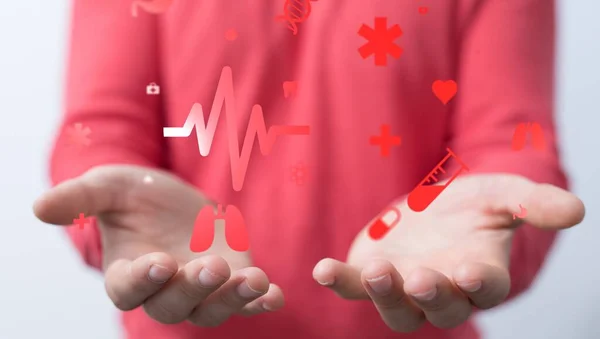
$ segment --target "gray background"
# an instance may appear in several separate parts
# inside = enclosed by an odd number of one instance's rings
[[[46,0],[0,0],[0,115],[3,126],[0,130],[0,263],[1,268],[0,315],[0,338],[31,338],[48,337],[102,339],[119,337],[118,314],[105,294],[100,276],[85,268],[61,232],[36,220],[31,212],[31,204],[38,194],[47,187],[47,155],[61,109],[62,81],[69,8],[68,1]],[[600,142],[598,101],[600,97],[600,18],[600,2],[596,0],[571,0],[559,3],[559,33],[558,94],[557,103],[559,136],[564,161],[575,191],[586,202],[587,214],[585,222],[575,229],[563,232],[546,265],[532,289],[516,301],[488,312],[478,318],[487,339],[510,339],[600,338],[598,319],[600,315],[600,274],[596,260],[600,255],[600,247],[597,243],[600,232],[595,194],[600,194],[597,176],[600,172],[599,150]]]

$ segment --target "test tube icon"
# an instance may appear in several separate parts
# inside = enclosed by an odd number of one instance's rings
[[[409,194],[407,198],[407,204],[410,209],[416,212],[422,212],[455,180],[457,176],[463,172],[470,171],[464,163],[450,148],[446,148],[448,153],[424,179]],[[446,170],[442,167],[452,158],[454,158],[460,166],[446,183],[442,185],[433,185],[439,181],[436,175],[439,173],[446,174]]]
[[[394,207],[389,207],[381,213],[370,226],[368,232],[369,236],[374,240],[379,240],[383,238],[389,231],[391,229],[398,224],[401,218],[401,214],[398,208]]]

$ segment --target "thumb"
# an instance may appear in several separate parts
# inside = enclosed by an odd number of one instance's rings
[[[564,229],[577,225],[584,219],[585,209],[583,202],[575,195],[565,190],[550,184],[539,184],[520,176],[508,175],[501,178],[495,177],[490,179],[491,190],[490,205],[495,212],[510,214],[511,218],[516,214],[521,214],[524,221],[536,227],[546,229]],[[524,211],[520,211],[521,205]]]
[[[104,212],[124,210],[126,193],[134,182],[135,171],[129,166],[100,166],[92,169],[80,176],[61,183],[41,195],[34,203],[33,210],[37,218],[46,223],[58,225],[70,225],[79,214],[83,213],[87,216],[93,216]]]

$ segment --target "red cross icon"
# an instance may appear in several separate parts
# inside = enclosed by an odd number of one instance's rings
[[[79,227],[79,229],[83,229],[84,226],[90,222],[89,218],[85,218],[84,215],[84,213],[80,213],[78,219],[74,219],[73,222],[73,223],[78,225]]]
[[[401,145],[401,136],[390,136],[390,126],[386,124],[381,126],[381,136],[372,136],[370,139],[370,145],[379,145],[380,149],[381,155],[385,157],[389,156],[391,146],[397,145]]]

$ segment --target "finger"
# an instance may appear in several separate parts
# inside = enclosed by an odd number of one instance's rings
[[[368,295],[362,285],[360,278],[360,272],[357,268],[342,262],[330,258],[326,258],[317,263],[313,271],[313,277],[318,283],[331,289],[342,298],[349,299],[369,299]]]
[[[577,225],[584,219],[585,209],[583,202],[575,195],[565,190],[549,184],[539,184],[520,176],[512,175],[507,175],[500,178],[496,177],[486,182],[490,186],[481,191],[487,192],[488,203],[494,210],[511,215],[521,213],[519,204],[527,211],[523,219],[535,227],[550,229],[563,229]]]
[[[34,204],[34,213],[41,220],[47,223],[58,225],[71,225],[75,217],[83,212],[86,216],[95,216],[104,212],[114,212],[131,210],[132,195],[147,196],[149,192],[178,192],[180,200],[192,206],[199,206],[210,202],[193,188],[173,175],[154,169],[150,172],[147,168],[127,165],[109,165],[92,168],[81,176],[65,181],[41,195]],[[152,185],[144,184],[144,178],[152,172]]]
[[[575,195],[558,187],[547,184],[537,184],[533,191],[525,200],[527,211],[525,221],[539,228],[558,229],[562,229],[574,226],[580,223],[583,219],[585,215],[585,208],[583,202]]]
[[[263,296],[249,303],[243,307],[240,313],[243,315],[247,316],[259,314],[265,312],[270,312],[275,311],[281,309],[284,305],[284,296],[282,290],[278,286],[274,284],[270,284],[268,292]]]
[[[229,280],[221,288],[211,295],[197,308],[192,313],[188,319],[194,324],[199,326],[210,327],[218,326],[224,322],[232,315],[238,312],[247,304],[257,299],[267,293],[269,288],[269,281],[265,273],[257,267],[250,267],[236,271]]]
[[[115,166],[93,168],[81,176],[63,182],[43,194],[34,204],[34,213],[41,220],[47,223],[58,225],[69,225],[73,223],[73,218],[83,212],[86,216],[95,215],[103,212],[119,210],[124,204],[123,198],[126,196],[122,193],[127,191],[131,184],[130,176],[125,167]]]
[[[118,309],[125,311],[131,310],[141,305],[147,298],[155,293],[163,287],[165,283],[171,279],[176,274],[178,266],[175,260],[165,253],[151,253],[140,257],[133,261],[121,259],[114,262],[107,268],[105,275],[105,287],[108,295]]]
[[[412,300],[423,310],[428,321],[439,328],[451,328],[457,326],[467,320],[471,312],[472,308],[468,300],[461,292],[456,289],[448,278],[439,272],[425,268],[418,268],[412,272],[405,281],[404,287],[404,291],[411,296]]]
[[[414,306],[404,292],[404,281],[394,266],[389,262],[385,260],[376,260],[366,265],[361,274],[361,280],[365,289],[373,301],[383,320],[392,330],[405,333],[414,331],[421,327],[425,320],[425,318],[421,310]]]
[[[510,289],[510,274],[506,269],[482,263],[470,263],[461,265],[456,269],[453,275],[453,280],[462,292],[471,300],[472,304],[481,309],[488,309],[498,305],[508,296]]]
[[[229,279],[230,271],[228,264],[223,258],[215,255],[200,258],[189,262],[159,291],[144,302],[144,309],[150,317],[162,323],[169,324],[174,324],[186,320],[196,306],[197,306]]]

